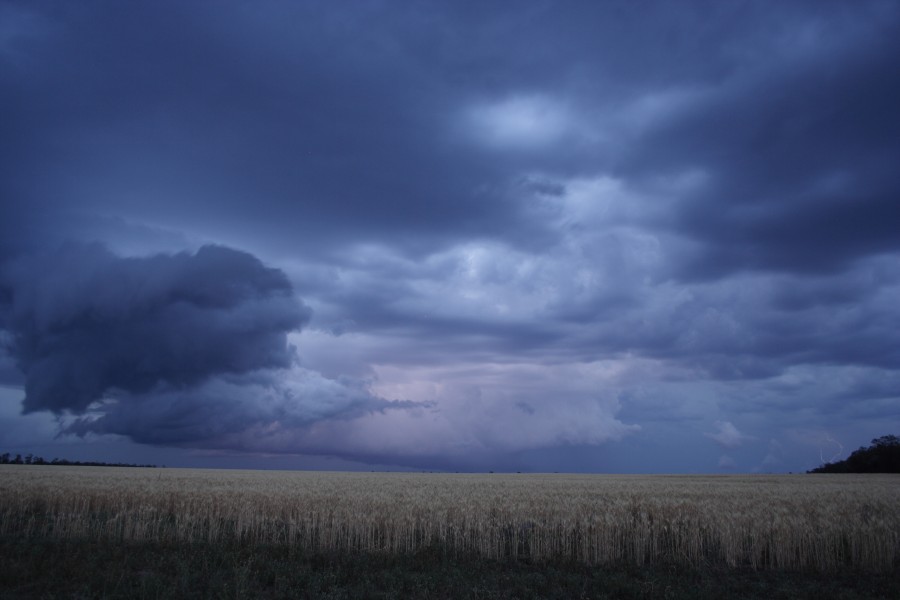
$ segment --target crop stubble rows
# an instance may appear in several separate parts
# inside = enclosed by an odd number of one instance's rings
[[[897,568],[900,561],[900,477],[891,475],[765,476],[462,475],[448,474],[281,472],[0,465],[0,535],[56,539],[85,539],[197,543],[288,544],[310,552],[370,552],[409,553],[433,548],[452,556],[465,555],[499,559],[572,560],[593,564],[679,563],[692,566],[717,565],[833,571],[849,567],[886,572]]]

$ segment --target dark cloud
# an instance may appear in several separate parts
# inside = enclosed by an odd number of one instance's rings
[[[24,379],[21,372],[17,367],[14,358],[8,353],[6,340],[0,341],[0,385],[20,386],[24,384]],[[4,333],[0,333],[1,338]]]
[[[205,246],[193,254],[158,255],[142,258],[120,258],[99,245],[68,244],[45,254],[22,256],[4,265],[0,285],[4,293],[3,325],[11,335],[10,350],[26,377],[24,412],[43,410],[81,412],[111,389],[141,394],[161,385],[180,387],[197,384],[214,375],[289,366],[293,356],[285,334],[302,326],[309,318],[309,310],[295,298],[284,274],[263,264],[250,254],[223,247]]]
[[[686,277],[720,276],[741,268],[824,269],[895,247],[889,226],[894,213],[898,83],[891,59],[897,52],[896,9],[874,1],[854,11],[836,4],[782,6],[772,9],[699,2],[676,8],[660,7],[649,14],[634,4],[552,6],[535,4],[513,14],[497,7],[460,8],[447,4],[368,9],[278,4],[248,12],[236,4],[217,6],[172,4],[119,7],[103,3],[12,5],[36,24],[16,38],[17,63],[8,59],[1,82],[4,122],[1,166],[5,200],[20,213],[75,208],[141,219],[277,248],[280,253],[318,253],[350,241],[387,239],[418,255],[466,238],[493,237],[538,250],[557,235],[530,214],[512,183],[531,171],[569,176],[611,171],[636,179],[696,167],[711,172],[710,189],[690,200],[671,226],[703,243],[703,253],[682,267]],[[516,106],[516,98],[545,97],[581,133],[532,148],[482,145],[463,117],[469,108]],[[620,113],[645,104],[654,108],[627,120]],[[696,95],[684,109],[678,94]],[[258,220],[259,210],[278,218]]]
[[[824,428],[849,415],[896,415],[898,295],[900,106],[900,8],[892,1],[757,3],[523,2],[514,11],[500,4],[446,2],[365,4],[271,2],[252,8],[238,2],[0,2],[0,382],[26,386],[25,411],[78,412],[69,433],[117,433],[147,444],[326,454],[423,466],[517,464],[513,455],[545,451],[579,466],[578,449],[615,441],[653,420],[696,421],[692,435],[706,447],[718,421],[765,440],[794,412]],[[595,390],[610,390],[603,411],[590,414]],[[436,403],[417,417],[414,408],[385,397]],[[883,383],[870,390],[849,374],[857,369]],[[518,386],[538,372],[541,386]],[[288,331],[302,362],[293,365]],[[657,443],[681,436],[673,425]]]
[[[32,11],[49,24],[50,34],[29,46],[29,69],[9,67],[1,83],[5,118],[3,176],[9,198],[24,212],[72,207],[101,212],[120,212],[164,224],[174,223],[211,232],[301,244],[316,252],[314,241],[336,242],[392,234],[430,246],[449,232],[499,233],[497,214],[510,215],[510,206],[479,188],[491,166],[456,147],[444,135],[452,90],[416,61],[417,53],[403,44],[417,44],[416,16],[364,11],[381,24],[375,28],[354,11],[277,4],[247,15],[236,5],[216,7],[217,19],[208,19],[208,7],[180,5],[117,7],[101,3],[80,6],[50,5]],[[262,223],[253,217],[263,210],[282,218]],[[208,223],[207,209],[217,209],[215,224]],[[400,78],[415,80],[415,85],[396,85]]]
[[[772,38],[773,48],[761,51],[756,58],[717,86],[699,90],[695,101],[677,110],[631,149],[629,167],[640,173],[700,169],[709,174],[704,187],[686,196],[674,217],[674,230],[701,243],[698,252],[678,268],[682,276],[701,279],[718,278],[746,269],[821,274],[848,267],[859,258],[900,250],[900,242],[892,224],[900,220],[899,187],[895,166],[900,158],[900,117],[894,107],[900,102],[900,78],[891,57],[900,53],[900,16],[895,5],[865,2],[858,10],[847,11],[845,6],[825,4],[822,16],[804,15],[794,23],[798,30]]]
[[[68,425],[63,432],[83,436],[89,433],[124,435],[138,443],[255,451],[266,448],[282,452],[294,452],[301,446],[305,428],[319,421],[330,419],[348,419],[374,412],[415,408],[423,405],[407,401],[389,401],[367,392],[365,382],[346,378],[328,379],[315,372],[300,368],[284,370],[263,370],[248,374],[216,377],[190,389],[171,388],[143,394],[132,394],[114,399]],[[289,437],[290,443],[280,447],[271,443],[281,437]],[[330,448],[330,453],[340,453],[340,448]]]

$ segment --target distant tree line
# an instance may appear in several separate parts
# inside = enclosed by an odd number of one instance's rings
[[[900,473],[900,439],[895,435],[887,435],[872,440],[872,445],[867,448],[861,447],[855,451],[845,460],[826,464],[812,470],[808,473]]]
[[[8,452],[0,454],[0,464],[48,465],[77,466],[127,467],[157,468],[157,465],[149,464],[112,463],[93,461],[72,461],[65,459],[54,458],[48,462],[43,457],[27,454],[23,457],[20,453],[13,456]]]

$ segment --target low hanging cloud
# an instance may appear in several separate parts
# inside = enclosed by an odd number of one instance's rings
[[[729,421],[717,421],[715,424],[718,430],[716,433],[705,433],[704,435],[711,439],[724,448],[733,449],[738,447],[748,441],[755,439],[751,436],[746,435],[742,433]]]
[[[109,400],[66,426],[62,433],[84,436],[91,433],[124,435],[139,443],[161,445],[257,451],[271,449],[273,442],[288,436],[303,440],[305,429],[312,424],[324,420],[343,420],[393,409],[405,409],[424,405],[407,401],[388,401],[369,392],[364,381],[347,378],[329,379],[316,372],[296,366],[288,369],[262,370],[247,374],[218,376],[190,389],[170,389]],[[279,447],[279,451],[293,452],[294,447]]]
[[[195,253],[159,254],[146,257],[118,257],[99,244],[69,244],[50,252],[22,256],[6,262],[0,271],[0,328],[7,330],[6,348],[25,377],[24,413],[41,411],[81,413],[108,393],[145,394],[161,388],[182,389],[202,383],[213,376],[250,373],[257,370],[288,367],[294,358],[286,333],[301,328],[310,319],[310,310],[294,296],[289,280],[280,270],[266,267],[251,254],[220,246],[204,246]]]

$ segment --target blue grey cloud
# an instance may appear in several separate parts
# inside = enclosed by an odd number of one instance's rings
[[[286,334],[305,325],[310,312],[292,293],[290,284],[282,272],[265,266],[252,255],[223,247],[204,246],[194,254],[157,255],[141,258],[120,258],[99,245],[70,244],[38,255],[24,255],[3,265],[0,281],[5,300],[2,304],[3,327],[10,333],[9,350],[25,377],[24,411],[81,412],[112,389],[141,394],[162,385],[176,388],[194,385],[214,375],[289,366],[293,358]]]
[[[302,437],[304,429],[322,420],[345,420],[388,410],[404,410],[421,407],[421,403],[385,399],[372,395],[362,382],[347,378],[329,379],[313,371],[295,367],[281,370],[266,369],[238,375],[228,374],[211,377],[201,384],[189,388],[169,386],[143,393],[119,395],[68,424],[62,432],[84,437],[89,434],[123,434],[138,443],[252,451],[260,449],[258,439],[256,445],[240,438],[248,432],[258,438],[269,439],[285,436]],[[281,447],[280,451],[291,451],[292,447]]]
[[[143,443],[326,454],[417,465],[592,465],[604,468],[662,460],[670,468],[718,469],[707,433],[728,422],[748,440],[729,456],[738,470],[758,467],[768,439],[782,445],[784,457],[800,455],[809,440],[858,436],[860,444],[885,432],[867,430],[897,415],[898,329],[900,185],[900,74],[900,9],[894,1],[760,3],[697,1],[668,4],[621,2],[426,3],[28,2],[0,2],[0,381],[25,388],[25,411],[80,414],[72,433],[120,433]],[[288,382],[302,374],[322,385],[299,395]]]

